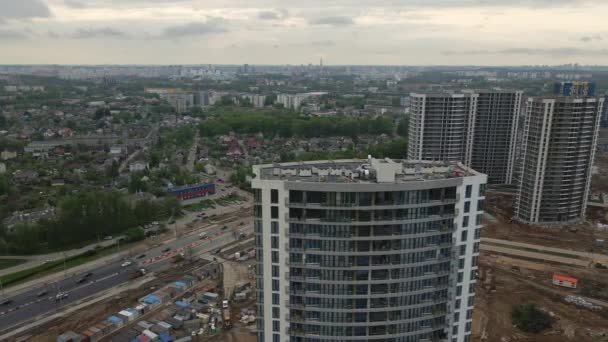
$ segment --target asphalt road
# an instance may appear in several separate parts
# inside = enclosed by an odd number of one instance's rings
[[[43,284],[39,287],[12,297],[2,298],[0,303],[10,300],[11,302],[0,306],[0,332],[38,316],[52,313],[63,307],[99,292],[113,288],[130,280],[130,274],[140,268],[139,264],[145,264],[146,272],[157,272],[165,270],[171,266],[171,256],[177,254],[180,248],[190,245],[197,244],[193,249],[196,254],[205,253],[216,249],[237,239],[238,233],[242,231],[248,233],[252,231],[252,226],[237,226],[238,221],[229,225],[227,230],[222,227],[211,227],[181,237],[161,246],[151,249],[141,259],[134,255],[132,266],[122,267],[123,260],[117,261],[110,264],[85,271],[79,274],[68,274],[67,278],[55,283]],[[68,297],[58,301],[54,297],[59,291],[67,293]],[[94,273],[82,283],[76,282],[89,272]],[[200,240],[198,234],[205,231],[210,239]],[[47,291],[44,295],[37,296],[42,291]]]

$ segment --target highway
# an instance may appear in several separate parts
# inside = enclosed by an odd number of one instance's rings
[[[244,219],[237,218],[235,222],[229,223],[226,230],[221,226],[213,225],[204,229],[192,232],[146,252],[145,256],[137,255],[132,258],[133,264],[127,267],[122,267],[123,260],[119,260],[103,266],[98,266],[78,274],[70,274],[62,280],[51,284],[42,284],[38,287],[11,297],[3,298],[0,302],[11,301],[11,302],[0,306],[0,333],[8,330],[12,327],[36,317],[52,313],[63,307],[105,290],[118,286],[129,281],[131,272],[135,271],[144,265],[147,272],[158,272],[168,269],[171,265],[171,257],[184,250],[186,246],[190,245],[195,254],[207,253],[236,240],[241,232],[248,234],[253,231],[252,225],[246,225],[242,226],[236,225]],[[59,291],[67,293],[67,297],[59,301],[54,298]],[[207,233],[208,239],[200,240],[198,234],[203,231]],[[76,282],[89,272],[93,272],[83,283]],[[39,295],[41,291],[47,291],[44,295]]]

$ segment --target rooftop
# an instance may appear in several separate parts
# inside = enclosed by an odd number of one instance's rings
[[[382,159],[375,159],[370,157],[369,159],[331,160],[259,165],[253,167],[257,178],[264,180],[280,180],[298,182],[359,183],[401,183],[464,177],[480,175],[481,174],[467,167],[460,163],[450,162],[422,161]]]

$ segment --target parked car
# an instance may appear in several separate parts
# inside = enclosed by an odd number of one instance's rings
[[[126,261],[122,263],[121,266],[123,267],[127,267],[133,264],[132,263],[131,261]]]
[[[42,297],[48,294],[48,290],[43,290],[37,293],[37,297]]]
[[[166,248],[161,251],[164,253],[165,253],[170,251],[172,249],[169,247]]]

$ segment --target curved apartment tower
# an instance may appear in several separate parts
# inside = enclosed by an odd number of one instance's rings
[[[458,341],[469,341],[473,306],[483,198],[486,176],[456,163],[379,160],[364,160],[323,161],[254,166],[255,222],[257,257],[258,341]]]
[[[550,224],[563,224],[580,222],[584,219],[591,179],[591,173],[597,142],[600,118],[605,98],[587,97],[571,97],[549,96],[529,98],[527,102],[527,112],[523,128],[522,155],[520,178],[515,210],[515,215],[518,220],[527,223]]]

